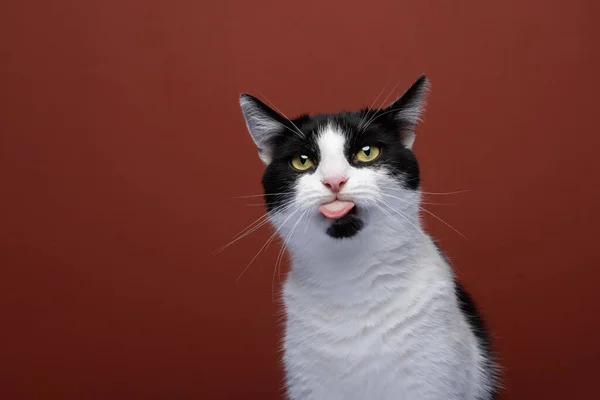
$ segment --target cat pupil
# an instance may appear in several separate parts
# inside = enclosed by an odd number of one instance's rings
[[[366,156],[369,156],[371,151],[370,146],[366,146],[362,148],[363,151]]]

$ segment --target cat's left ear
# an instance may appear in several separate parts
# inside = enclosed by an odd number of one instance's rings
[[[288,120],[262,102],[254,96],[247,94],[242,94],[239,99],[240,104],[245,121],[249,132],[257,148],[259,156],[266,166],[271,162],[273,155],[273,140],[276,136],[281,134],[284,129],[289,129],[287,126]]]
[[[392,116],[399,132],[402,137],[402,142],[406,148],[411,149],[415,140],[415,134],[414,130],[416,126],[420,121],[425,108],[427,95],[430,87],[429,81],[425,75],[421,75],[403,95],[402,95],[384,110]]]

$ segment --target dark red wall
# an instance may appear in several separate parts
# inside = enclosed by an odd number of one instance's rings
[[[416,149],[421,161],[426,191],[439,192],[472,190],[461,194],[430,197],[429,209],[467,236],[467,241],[430,215],[425,215],[429,231],[438,238],[488,318],[505,371],[507,399],[588,399],[597,396],[600,256],[598,245],[600,170],[598,166],[599,8],[596,1],[393,1],[361,2],[309,0],[303,2],[249,1],[114,1],[20,0],[0,5],[0,396],[4,399],[280,399],[282,374],[278,363],[279,309],[272,303],[272,278],[278,247],[273,247],[235,281],[271,233],[264,228],[217,256],[210,253],[262,213],[259,198],[237,199],[233,197],[260,194],[261,166],[240,114],[236,98],[243,90],[267,97],[287,114],[334,110],[370,104],[381,89],[399,83],[396,95],[424,71],[434,84],[424,124],[419,128]]]

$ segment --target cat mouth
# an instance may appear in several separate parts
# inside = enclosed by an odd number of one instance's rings
[[[347,215],[356,213],[356,207],[354,202],[337,199],[331,202],[323,204],[319,207],[319,212],[325,217],[329,219],[338,220]]]
[[[359,211],[353,202],[347,201],[335,200],[334,202],[328,203],[321,206],[319,210],[323,215],[325,220],[329,222],[326,231],[327,235],[335,239],[341,239],[354,237],[364,226],[364,221],[360,218]]]

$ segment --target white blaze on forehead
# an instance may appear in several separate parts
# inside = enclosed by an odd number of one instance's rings
[[[340,130],[332,124],[327,124],[320,133],[317,142],[320,154],[320,160],[317,172],[321,177],[336,176],[346,176],[350,167],[344,153],[346,138]]]

